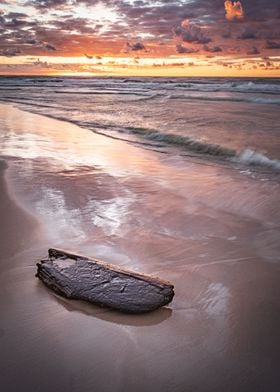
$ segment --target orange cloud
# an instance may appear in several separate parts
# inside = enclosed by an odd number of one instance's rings
[[[188,19],[186,19],[181,22],[181,27],[186,28],[188,28],[190,23]]]
[[[244,15],[244,13],[242,5],[240,1],[232,1],[228,0],[224,2],[225,12],[226,10],[226,15],[225,15],[227,20],[232,21],[236,19],[243,19]]]

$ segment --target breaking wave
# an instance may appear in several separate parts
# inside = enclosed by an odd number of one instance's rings
[[[193,139],[189,137],[175,134],[166,133],[162,133],[158,131],[154,131],[148,130],[144,128],[129,128],[130,133],[136,134],[151,140],[156,141],[164,142],[165,143],[182,147],[200,154],[205,154],[223,157],[233,157],[236,155],[236,151],[232,149],[215,144],[208,143],[204,143]]]
[[[107,123],[107,125],[91,122],[78,121],[73,119],[69,119],[68,117],[50,113],[38,113],[58,120],[72,123],[84,128],[90,129],[93,132],[106,136],[134,143],[134,141],[122,137],[118,137],[111,132],[111,131],[122,134],[129,134],[138,136],[152,142],[159,142],[168,145],[176,146],[176,147],[193,152],[200,155],[211,156],[248,166],[263,167],[279,171],[280,169],[280,160],[270,158],[249,148],[239,153],[235,150],[218,144],[206,143],[193,139],[189,137],[171,133],[164,133],[154,130],[138,127],[121,127]],[[33,110],[30,108],[25,108],[29,111],[38,114],[37,110]]]
[[[189,137],[173,134],[163,133],[156,131],[147,131],[146,129],[136,128],[132,128],[132,132],[149,139],[162,142],[180,147],[196,153],[209,155],[224,158],[230,158],[234,162],[242,163],[242,164],[254,166],[264,167],[272,169],[280,170],[280,160],[270,158],[262,154],[249,149],[247,149],[238,154],[236,150],[223,146],[217,144],[205,143],[195,140]]]
[[[277,148],[273,146],[277,142],[276,121],[270,120],[267,125],[262,118],[259,125],[252,117],[253,109],[247,115],[243,105],[234,105],[233,109],[224,101],[233,102],[273,105],[268,108],[261,108],[276,117],[277,107],[280,103],[280,87],[278,79],[273,80],[209,79],[178,78],[172,79],[138,78],[134,79],[82,79],[65,78],[61,79],[47,78],[23,78],[5,79],[1,80],[1,101],[16,103],[23,109],[60,120],[70,122],[104,136],[144,145],[165,147],[170,146],[208,158],[213,157],[236,164],[280,170],[280,161],[269,157],[269,151],[278,152]],[[219,103],[220,110],[226,109],[225,124],[233,138],[235,121],[244,124],[236,132],[243,138],[237,152],[234,139],[224,139],[216,130],[223,128],[222,117],[206,109],[208,105],[200,105],[207,102]],[[186,134],[195,135],[198,128],[198,132],[217,144],[194,139]],[[251,135],[256,130],[263,139],[254,141]],[[259,142],[262,149],[266,149],[268,156],[259,153]],[[230,109],[236,114],[236,118],[230,117]],[[187,106],[189,102],[194,103],[192,107]],[[253,150],[246,149],[249,144]],[[174,101],[178,100],[178,109]],[[161,126],[161,119],[164,123],[164,127]],[[247,139],[247,128],[250,135]],[[254,105],[250,108],[258,110]],[[270,131],[268,136],[266,130]]]
[[[280,170],[280,160],[275,159],[271,159],[268,157],[262,154],[249,149],[246,149],[237,156],[235,160],[244,164],[255,166],[260,166],[278,170]]]

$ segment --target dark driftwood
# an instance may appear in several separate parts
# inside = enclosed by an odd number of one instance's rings
[[[168,282],[142,274],[136,273],[87,257],[77,255],[64,250],[54,249],[49,249],[49,258],[40,261],[37,265],[38,268],[36,276],[40,279],[50,288],[59,294],[68,298],[85,300],[92,303],[116,309],[124,312],[137,313],[152,311],[171,302],[174,295],[174,286]]]

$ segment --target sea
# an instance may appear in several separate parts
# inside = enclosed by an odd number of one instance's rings
[[[12,201],[41,224],[27,242],[28,226],[16,217],[1,224],[3,232],[10,240],[1,242],[0,285],[4,290],[0,298],[3,356],[1,385],[8,385],[7,390],[26,390],[113,391],[209,392],[223,391],[258,392],[279,390],[280,294],[280,78],[214,78],[32,77],[4,77],[0,77],[0,169],[5,167],[5,177],[11,201],[2,206],[5,213]],[[168,307],[140,317],[120,314],[55,296],[34,278],[37,257],[44,257],[48,247],[66,248],[129,269],[170,280],[175,285],[175,297]]]
[[[2,102],[12,102],[22,105],[27,110],[73,123],[97,133],[145,145],[164,147],[170,144],[179,148],[172,153],[193,152],[204,155],[227,158],[247,164],[280,169],[279,125],[280,79],[212,78],[91,78],[47,77],[0,77],[0,96]]]

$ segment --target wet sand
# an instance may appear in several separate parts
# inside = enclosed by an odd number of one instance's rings
[[[83,132],[95,160],[95,165],[81,161],[79,168],[68,166],[71,160],[75,161],[75,147],[81,142],[73,139],[78,127],[71,128],[68,124],[15,110],[10,107],[10,129],[6,131],[7,146],[3,153],[8,169],[1,162],[1,221],[0,308],[1,314],[0,337],[1,362],[0,384],[5,392],[28,391],[145,391],[268,391],[279,391],[280,323],[280,277],[277,222],[278,218],[277,195],[267,191],[276,187],[265,183],[259,193],[254,181],[246,180],[246,193],[241,193],[245,183],[238,186],[243,177],[231,175],[228,179],[224,171],[216,168],[205,168],[201,183],[197,177],[196,166],[192,164],[183,188],[178,185],[175,192],[166,184],[174,169],[173,163],[163,167],[163,161],[151,152],[140,152],[132,146],[114,142]],[[158,275],[174,282],[176,295],[170,307],[148,314],[139,316],[125,315],[79,302],[62,299],[48,290],[34,277],[36,260],[45,255],[48,246],[62,245],[129,268]],[[64,161],[51,161],[50,147],[43,139],[34,143],[38,123],[42,133],[52,140],[53,148],[57,152],[55,129],[65,129],[67,144],[72,136],[71,146],[59,141],[64,153]],[[34,135],[27,140],[33,140],[32,151],[43,144],[46,155],[29,156],[24,132]],[[257,202],[244,203],[245,195],[250,201],[255,193]],[[236,191],[227,193],[227,180]],[[12,132],[17,135],[17,150],[12,139]],[[2,105],[2,119],[9,110]],[[85,149],[76,152],[89,158]],[[68,147],[74,149],[68,161]],[[120,157],[122,149],[130,158]],[[144,175],[149,166],[149,179]],[[120,217],[115,210],[121,209]]]

